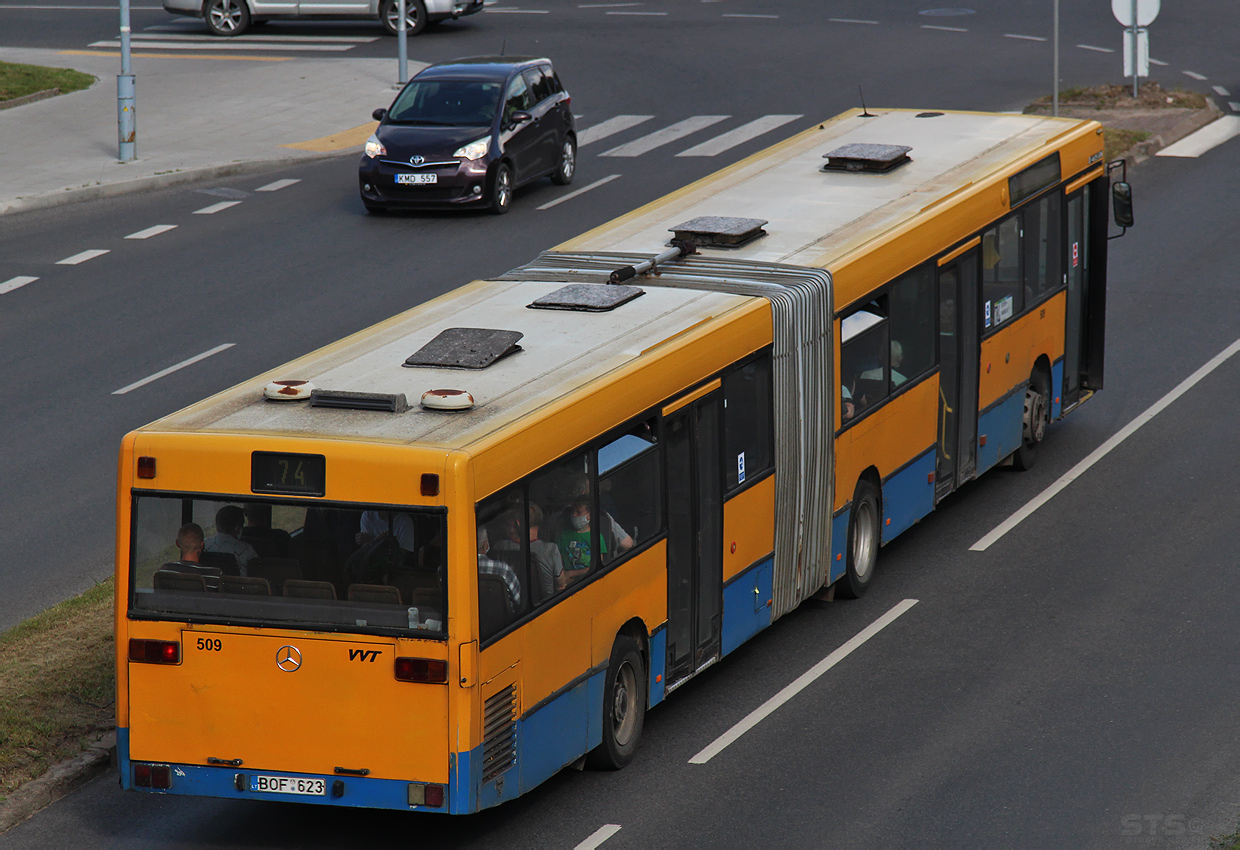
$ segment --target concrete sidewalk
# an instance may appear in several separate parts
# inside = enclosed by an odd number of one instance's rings
[[[369,117],[374,108],[388,106],[395,95],[396,60],[371,59],[276,57],[260,60],[214,59],[192,56],[152,56],[136,50],[131,67],[136,77],[136,161],[119,163],[116,80],[120,67],[120,55],[0,47],[1,61],[75,69],[99,78],[89,89],[0,111],[0,214],[250,170],[265,164],[328,156],[359,149],[376,125]],[[410,61],[410,76],[426,65]]]

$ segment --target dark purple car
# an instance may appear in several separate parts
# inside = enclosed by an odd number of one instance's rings
[[[379,126],[367,142],[358,170],[361,199],[369,212],[403,209],[481,206],[501,215],[509,210],[515,188],[546,176],[562,186],[572,182],[576,165],[576,137],[569,97],[548,59],[517,57],[472,57],[429,66],[410,80],[389,108],[374,111]]]

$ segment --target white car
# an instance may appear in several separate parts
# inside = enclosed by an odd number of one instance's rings
[[[278,18],[379,19],[390,34],[396,34],[399,21],[398,0],[163,0],[164,9],[174,14],[204,18],[211,33],[220,36],[236,36],[247,30],[252,23]],[[406,0],[406,26],[408,35],[417,35],[428,24],[473,14],[483,10],[483,0]]]

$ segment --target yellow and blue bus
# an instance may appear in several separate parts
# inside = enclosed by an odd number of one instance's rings
[[[144,792],[469,814],[516,797],[571,764],[620,768],[634,756],[646,710],[815,593],[862,594],[873,579],[878,549],[990,466],[1032,464],[1046,427],[1102,387],[1109,184],[1099,124],[1031,116],[889,110],[846,113],[569,242],[498,278],[473,283],[129,434],[120,448],[117,517],[118,748],[122,786]]]

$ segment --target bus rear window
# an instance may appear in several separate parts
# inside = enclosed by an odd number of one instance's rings
[[[130,613],[164,619],[408,633],[424,637],[442,637],[446,621],[446,597],[444,563],[445,515],[442,511],[375,505],[330,505],[164,495],[134,496],[130,588]]]

